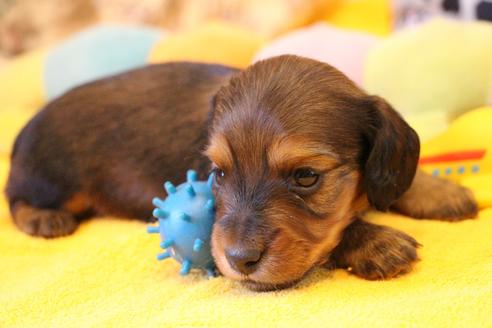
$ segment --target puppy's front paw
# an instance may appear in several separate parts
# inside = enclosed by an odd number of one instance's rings
[[[387,279],[392,278],[410,271],[413,264],[418,258],[416,249],[419,244],[411,237],[395,230],[393,235],[384,235],[380,236],[375,240],[348,255],[347,262],[348,270],[357,275],[368,280]]]
[[[358,227],[358,233],[348,233],[352,236],[344,236],[341,243],[337,247],[332,254],[332,258],[338,267],[344,268],[348,270],[352,273],[369,280],[388,279],[409,272],[412,268],[413,263],[418,259],[417,252],[418,242],[413,238],[400,231],[387,227],[375,225],[363,222],[363,227]],[[350,240],[349,237],[356,238]]]
[[[23,204],[19,209],[16,210],[14,217],[14,221],[19,228],[22,231],[33,236],[39,236],[47,238],[52,238],[72,234],[78,226],[78,223],[71,213],[59,210],[43,209],[34,208]]]

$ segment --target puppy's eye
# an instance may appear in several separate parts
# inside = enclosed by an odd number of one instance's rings
[[[215,181],[218,185],[221,185],[225,177],[225,173],[222,169],[218,168],[216,168],[213,170]]]
[[[314,186],[318,181],[319,179],[319,174],[318,174],[313,170],[309,168],[300,168],[295,171],[293,177],[295,184],[300,187],[306,188]]]

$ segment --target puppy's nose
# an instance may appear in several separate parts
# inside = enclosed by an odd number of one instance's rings
[[[231,267],[235,270],[246,275],[250,274],[256,270],[258,262],[261,258],[262,254],[262,250],[250,248],[228,248],[225,253],[227,259]]]

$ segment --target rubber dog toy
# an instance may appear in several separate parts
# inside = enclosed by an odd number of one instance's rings
[[[187,173],[187,181],[176,187],[169,181],[163,185],[168,195],[165,200],[154,198],[153,203],[156,207],[152,213],[158,220],[158,226],[149,226],[146,230],[150,233],[159,233],[161,238],[160,247],[166,251],[157,255],[158,260],[173,258],[182,264],[180,274],[187,275],[192,268],[205,270],[208,276],[215,276],[215,264],[211,252],[210,241],[212,228],[215,217],[215,201],[212,191],[213,174],[210,175],[208,181],[198,181],[196,172],[190,169]]]

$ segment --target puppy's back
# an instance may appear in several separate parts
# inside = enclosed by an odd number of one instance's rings
[[[47,234],[40,231],[39,222],[33,227],[22,227],[24,221],[29,221],[31,226],[33,214],[26,215],[29,219],[18,217],[20,205],[42,210],[68,211],[71,215],[92,212],[144,218],[150,214],[152,196],[161,193],[162,180],[167,179],[179,180],[187,168],[194,168],[205,173],[208,163],[200,154],[206,139],[206,122],[211,99],[220,86],[224,84],[235,70],[225,66],[187,63],[170,63],[149,66],[77,87],[51,102],[30,121],[17,138],[12,155],[12,164],[6,192],[14,219],[21,228],[31,234]]]

